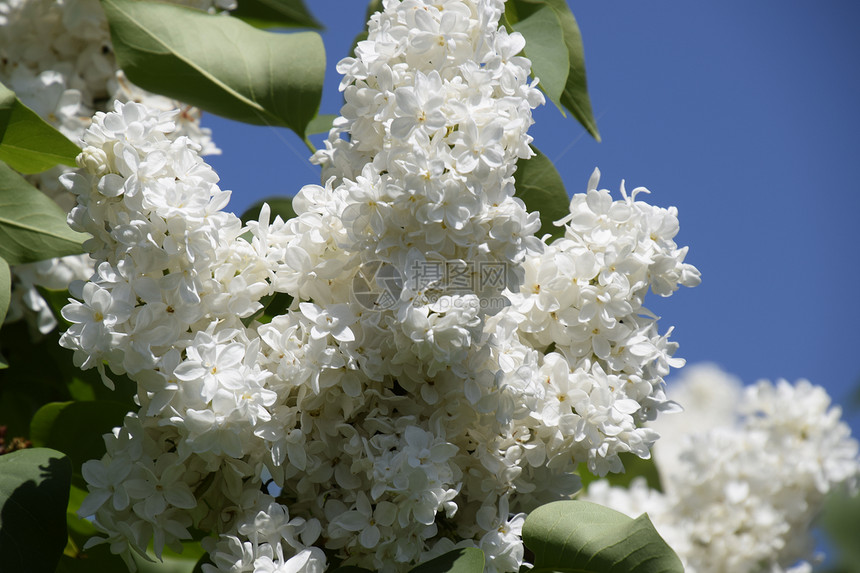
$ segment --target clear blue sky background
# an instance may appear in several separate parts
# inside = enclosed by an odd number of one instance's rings
[[[600,166],[603,185],[615,191],[623,177],[629,187],[648,186],[652,203],[680,208],[681,231],[677,242],[691,246],[688,259],[703,272],[703,285],[663,300],[651,299],[649,306],[662,316],[663,329],[673,324],[681,355],[691,363],[712,360],[749,383],[761,378],[807,378],[823,386],[847,409],[860,380],[860,273],[857,172],[860,167],[860,33],[860,3],[853,1],[776,0],[700,2],[570,1],[583,33],[591,98],[603,141],[597,144],[570,118],[565,120],[551,104],[536,113],[535,144],[554,161],[570,193],[583,191],[593,167]],[[303,184],[319,182],[318,170],[307,163],[307,149],[290,131],[241,125],[208,115],[203,122],[212,128],[223,155],[209,159],[222,178],[222,188],[233,190],[232,208],[238,213],[260,198],[297,192]],[[335,63],[346,54],[363,24],[365,5],[360,0],[313,0],[307,3],[327,29],[324,34],[329,66],[321,113],[337,113],[341,104]],[[860,435],[860,416],[851,416],[855,436]]]

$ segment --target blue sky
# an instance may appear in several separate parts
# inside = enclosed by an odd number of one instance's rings
[[[538,112],[531,132],[538,147],[555,162],[570,193],[582,192],[595,165],[603,171],[602,186],[617,190],[622,177],[629,188],[644,186],[651,190],[650,203],[678,206],[682,228],[677,242],[691,246],[688,258],[704,274],[701,287],[681,290],[666,301],[653,297],[647,305],[662,316],[663,329],[675,324],[674,339],[682,345],[678,353],[690,363],[712,360],[749,383],[761,378],[807,378],[826,387],[836,401],[847,406],[851,392],[860,385],[860,255],[860,203],[856,188],[860,154],[860,76],[858,72],[860,3],[848,1],[813,2],[797,0],[682,2],[617,0],[613,2],[569,2],[583,33],[592,104],[603,141],[595,143],[573,119],[564,119],[550,103]],[[318,183],[319,172],[307,162],[307,148],[289,131],[238,124],[207,115],[204,120],[224,154],[209,159],[222,178],[222,188],[233,190],[232,208],[238,213],[260,198],[297,192],[303,184]],[[327,82],[321,112],[337,113],[341,103],[335,66],[363,25],[364,4],[357,0],[315,0],[306,3],[327,28],[324,37],[328,54]],[[860,416],[851,417],[855,435],[860,435]]]

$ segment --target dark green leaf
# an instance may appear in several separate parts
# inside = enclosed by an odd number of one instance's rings
[[[566,46],[562,25],[554,9],[547,5],[520,3],[517,22],[512,24],[513,29],[522,34],[526,41],[525,56],[532,61],[532,75],[540,79],[540,87],[554,104],[562,109],[560,99],[565,88],[570,69],[569,54]],[[523,8],[534,6],[535,10],[525,14]],[[513,6],[519,2],[508,2]]]
[[[0,456],[0,571],[36,573],[54,573],[67,542],[66,511],[68,503],[71,471],[68,459],[60,453],[52,450],[39,448],[22,450]]]
[[[66,213],[53,201],[31,185],[4,163],[0,162],[0,256],[11,265],[31,262],[83,252],[81,244],[88,236],[71,230],[66,223]]]
[[[288,127],[304,138],[306,126],[318,111],[325,69],[325,53],[321,38],[316,32],[280,34],[258,30],[238,19],[208,14],[179,6],[136,0],[101,0],[110,25],[112,39],[118,62],[132,81],[147,90],[181,100],[224,117],[253,124]]]
[[[203,573],[203,565],[208,564],[212,565],[213,564],[208,553],[202,555],[193,569],[192,573]]]
[[[255,203],[242,214],[240,218],[245,225],[250,221],[257,221],[262,206],[267,203],[271,210],[270,221],[274,219],[277,214],[285,221],[296,216],[296,214],[292,206],[292,197],[278,196],[261,200]]]
[[[477,548],[462,548],[444,554],[438,557],[424,563],[412,569],[409,573],[482,573],[484,568],[485,560],[483,551]]]
[[[21,173],[38,173],[59,164],[74,166],[76,157],[80,152],[80,148],[22,103],[11,90],[0,84],[0,159]]]
[[[359,567],[355,566],[342,566],[344,567],[339,567],[331,571],[327,571],[327,573],[374,573],[373,571]]]
[[[629,452],[618,454],[626,470],[622,473],[609,474],[603,478],[599,478],[590,473],[586,463],[581,463],[578,468],[578,472],[581,478],[583,488],[587,487],[590,483],[599,479],[606,479],[612,486],[623,487],[629,487],[632,480],[639,476],[644,477],[649,488],[658,491],[662,491],[662,487],[658,469],[653,457],[648,459],[643,459]]]
[[[51,434],[57,418],[64,409],[75,402],[69,401],[67,402],[53,402],[45,405],[38,410],[31,421],[30,430],[30,439],[35,447],[48,447],[49,442],[51,442]]]
[[[125,404],[104,400],[97,401],[54,403],[47,404],[37,411],[31,422],[31,438],[34,442],[60,451],[69,456],[72,464],[76,485],[83,485],[80,476],[82,464],[88,460],[101,458],[104,454],[105,448],[102,436],[111,431],[114,427],[121,426],[128,410]]]
[[[535,555],[533,573],[607,573],[612,572],[635,573],[683,573],[683,567],[678,557],[659,535],[645,513],[634,520],[619,512],[591,502],[567,500],[555,502],[538,507],[526,519],[523,529],[523,542]]]
[[[561,102],[597,141],[600,141],[600,135],[593,114],[587,87],[584,52],[581,34],[578,25],[574,16],[565,0],[545,0],[554,9],[561,23],[564,35],[564,40],[568,50],[568,56],[570,68],[565,87],[560,99]]]
[[[288,27],[296,27],[322,29],[321,25],[308,10],[302,0],[250,0],[244,2],[240,1],[236,9],[231,12],[232,16],[239,18],[252,25],[259,28]]]
[[[553,239],[564,235],[564,227],[557,227],[553,223],[569,214],[569,205],[570,201],[561,178],[551,161],[537,149],[533,148],[536,155],[526,160],[520,159],[517,163],[517,169],[515,173],[515,196],[523,200],[529,211],[539,211],[542,225],[537,235],[551,234]]]

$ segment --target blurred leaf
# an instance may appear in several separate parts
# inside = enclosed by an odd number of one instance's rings
[[[554,239],[564,235],[564,228],[555,226],[553,222],[562,218],[569,214],[569,207],[570,201],[561,178],[551,161],[537,149],[533,148],[536,154],[531,158],[518,160],[515,175],[515,196],[523,200],[529,211],[539,211],[542,225],[537,235],[541,236],[548,233]]]
[[[51,432],[55,422],[62,410],[74,402],[53,402],[45,405],[37,411],[31,422],[30,431],[30,438],[35,447],[46,447],[51,439]]]
[[[74,254],[83,253],[82,242],[87,239],[86,235],[72,231],[66,222],[67,214],[53,201],[30,184],[4,163],[0,162],[0,256],[10,265],[32,262]]]
[[[411,570],[410,573],[482,573],[484,569],[485,559],[483,551],[477,548],[461,548],[449,552],[419,565]]]
[[[565,88],[570,68],[569,55],[561,22],[554,9],[545,3],[532,3],[521,0],[514,0],[506,3],[506,15],[514,30],[522,34],[526,41],[524,55],[532,61],[532,76],[539,78],[541,89],[558,108],[563,109],[560,99]]]
[[[75,158],[80,152],[80,148],[41,118],[33,111],[22,103],[11,90],[0,84],[0,159],[17,171],[28,174],[41,172],[59,164],[75,166]]]
[[[231,11],[231,15],[259,28],[288,27],[296,27],[322,29],[322,26],[307,9],[302,0],[250,0],[244,2],[240,1],[236,9]]]
[[[820,522],[831,543],[836,550],[835,555],[830,556],[836,564],[835,570],[841,573],[860,573],[860,544],[856,543],[860,530],[860,493],[851,497],[843,491],[836,491],[831,493],[826,501]]]
[[[315,116],[308,125],[306,131],[306,135],[313,135],[323,133],[328,133],[332,126],[333,121],[338,117],[332,114],[324,114]]]
[[[0,456],[0,570],[9,572],[54,573],[67,541],[66,520],[66,508],[68,504],[71,471],[68,459],[59,452],[47,449],[38,448],[21,450]]]
[[[106,453],[102,435],[110,432],[114,427],[121,426],[128,409],[125,404],[104,400],[82,402],[49,403],[38,410],[31,421],[31,438],[36,445],[49,447],[60,451],[68,455],[72,464],[74,483],[81,487],[86,487],[81,475],[81,467],[84,462],[93,459],[99,459]]]
[[[223,117],[258,125],[285,126],[304,137],[306,127],[318,111],[325,69],[325,53],[321,37],[315,32],[280,34],[258,30],[238,19],[208,14],[180,6],[136,0],[101,0],[108,19],[118,63],[132,81],[147,90],[181,100]]]
[[[659,535],[645,514],[635,519],[600,505],[584,501],[565,500],[551,503],[538,507],[527,518],[523,527],[523,539],[525,546],[535,554],[533,573],[606,573],[612,571],[628,573],[683,573],[683,567],[678,557]]]
[[[622,473],[611,473],[602,478],[597,477],[588,470],[586,463],[581,463],[578,467],[578,473],[581,477],[583,489],[591,483],[599,479],[605,479],[613,486],[629,488],[631,481],[637,477],[644,477],[649,488],[658,491],[663,491],[658,469],[653,457],[645,460],[630,452],[623,452],[618,455],[626,470]]]

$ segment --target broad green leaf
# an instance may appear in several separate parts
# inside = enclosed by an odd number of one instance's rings
[[[105,400],[82,402],[49,403],[38,410],[32,419],[30,435],[34,443],[58,450],[68,455],[72,465],[76,485],[84,485],[80,477],[82,464],[88,460],[101,458],[104,454],[105,448],[102,436],[111,431],[114,427],[121,426],[128,409],[123,403]]]
[[[0,159],[21,173],[38,173],[59,164],[74,166],[76,157],[80,152],[80,148],[22,103],[11,90],[0,84]]]
[[[259,28],[288,27],[296,27],[322,29],[322,26],[307,9],[302,0],[252,0],[244,2],[239,2],[237,8],[231,12],[231,16],[239,18],[252,25]]]
[[[67,541],[66,510],[68,504],[71,472],[69,460],[59,452],[47,449],[38,448],[21,450],[0,456],[0,571],[36,573],[54,573]]]
[[[512,23],[512,28],[523,35],[526,41],[525,56],[531,60],[533,76],[539,78],[541,88],[553,103],[562,110],[560,99],[565,88],[570,69],[569,56],[561,23],[554,9],[545,4],[532,4],[520,1],[506,3],[506,13],[516,11],[516,22]]]
[[[565,88],[561,96],[560,101],[597,141],[600,141],[599,131],[593,114],[587,87],[584,51],[581,34],[575,18],[568,5],[566,0],[545,0],[555,10],[563,29],[565,45],[567,46],[570,69],[567,78]]]
[[[0,162],[0,256],[10,265],[32,262],[84,252],[81,245],[88,236],[71,230],[66,223],[66,213],[53,201],[31,185],[4,163]]]
[[[644,477],[649,488],[658,491],[663,491],[658,469],[653,457],[647,459],[643,459],[630,452],[624,452],[619,455],[625,469],[624,473],[612,473],[602,478],[597,477],[589,472],[586,463],[581,463],[578,468],[578,472],[581,478],[583,489],[591,483],[599,479],[606,479],[613,486],[628,487],[635,477]]]
[[[289,127],[303,138],[307,125],[318,111],[325,70],[325,54],[321,37],[315,32],[284,34],[261,31],[238,19],[208,14],[180,6],[137,0],[101,0],[110,24],[111,35],[118,62],[130,79],[144,89],[178,99],[224,117],[253,124]]]
[[[333,121],[338,117],[332,114],[324,114],[322,115],[317,115],[308,125],[306,131],[306,135],[311,135],[323,133],[328,133],[332,126]]]
[[[374,573],[373,571],[359,567],[355,566],[342,566],[327,572],[328,573]]]
[[[515,173],[515,196],[523,200],[529,211],[539,211],[542,225],[537,235],[542,236],[548,233],[554,239],[564,235],[564,227],[557,227],[552,223],[569,214],[569,205],[570,201],[561,178],[550,159],[534,148],[536,155],[528,159],[520,159],[517,163],[517,169]]]
[[[277,214],[285,221],[296,216],[296,214],[292,206],[292,197],[286,196],[274,196],[256,202],[243,213],[240,218],[245,225],[250,221],[257,221],[262,206],[267,203],[270,208],[270,221],[274,219]]]
[[[485,560],[484,554],[482,550],[477,548],[463,548],[454,550],[421,564],[410,571],[410,573],[482,573],[484,568]]]
[[[534,566],[531,573],[683,573],[683,567],[678,557],[660,536],[646,515],[633,519],[619,512],[591,502],[567,500],[554,502],[538,507],[527,517],[523,529],[523,539],[525,546],[534,553]]]

